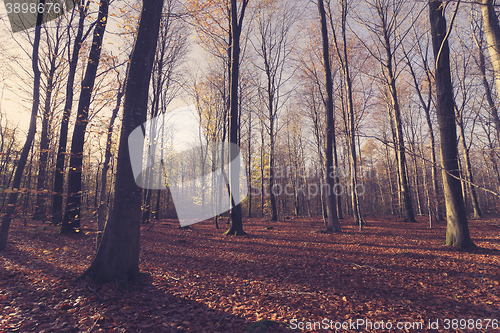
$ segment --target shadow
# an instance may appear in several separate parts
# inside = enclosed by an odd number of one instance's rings
[[[217,310],[201,301],[169,291],[172,280],[150,275],[145,277],[146,286],[132,285],[130,290],[125,290],[112,283],[96,285],[88,281],[71,282],[79,273],[71,269],[63,269],[61,265],[47,263],[43,260],[33,259],[31,255],[11,245],[10,252],[2,252],[0,276],[0,305],[3,309],[2,320],[0,330],[27,332],[31,331],[72,332],[90,331],[157,332],[242,332],[256,321],[243,317],[243,311],[233,311],[233,307],[227,307],[226,311]],[[274,323],[273,329],[267,332],[291,332],[285,324]],[[221,292],[218,296],[222,302],[226,295]]]

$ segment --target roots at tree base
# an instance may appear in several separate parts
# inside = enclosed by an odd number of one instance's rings
[[[89,268],[76,279],[76,281],[82,280],[86,277],[90,278],[92,282],[99,284],[116,282],[118,285],[122,286],[126,289],[129,289],[129,284],[134,283],[141,285],[146,285],[142,277],[143,274],[140,271],[138,267],[130,269],[127,273],[116,273],[108,271],[104,263],[94,261]]]
[[[237,230],[234,230],[230,228],[230,229],[225,232],[224,235],[233,236],[244,236],[248,234],[245,231],[236,229]]]
[[[458,249],[465,250],[469,250],[476,249],[479,247],[471,240],[461,240],[457,239],[451,235],[447,232],[446,236],[446,240],[445,244],[448,246],[451,246]]]

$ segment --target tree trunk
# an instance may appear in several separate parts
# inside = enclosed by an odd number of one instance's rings
[[[335,192],[335,174],[338,170],[334,170],[333,150],[333,146],[335,135],[333,101],[333,86],[329,53],[329,39],[328,35],[325,10],[323,0],[318,0],[318,8],[320,17],[322,37],[323,53],[323,64],[325,71],[327,96],[326,125],[326,141],[325,164],[326,174],[327,194],[326,192],[328,221],[327,228],[327,232],[342,232],[337,213],[337,206]]]
[[[265,159],[264,146],[265,146],[264,131],[265,130],[261,129],[261,139],[260,160],[260,170],[261,182],[260,203],[261,217],[265,216],[264,215],[264,206],[265,202],[264,195],[265,183],[264,174],[265,168],[265,164],[264,157]],[[262,123],[261,126],[263,127]]]
[[[463,248],[470,248],[475,246],[470,237],[458,168],[458,160],[457,141],[455,119],[454,105],[449,56],[449,48],[447,40],[447,31],[446,22],[443,12],[444,5],[442,1],[429,1],[429,15],[436,69],[435,74],[437,101],[436,109],[440,136],[440,148],[444,193],[445,197],[447,221],[446,240],[446,244],[456,247]]]
[[[240,39],[242,23],[248,0],[243,0],[240,16],[238,18],[238,8],[236,0],[231,0],[230,6],[231,20],[231,34],[232,38],[231,49],[231,64],[230,95],[230,143],[238,145],[239,118],[238,101],[239,67],[240,51]],[[231,184],[230,196],[233,202],[237,204],[231,208],[231,221],[229,229],[224,233],[227,235],[245,235],[246,233],[243,229],[241,204],[239,198],[239,163],[232,163],[229,172],[229,179],[231,179]],[[239,152],[231,147],[229,150],[229,160],[232,161],[236,158]]]
[[[15,210],[19,187],[20,187],[23,174],[31,146],[36,134],[36,121],[40,100],[40,88],[41,74],[38,63],[39,59],[39,50],[41,31],[41,26],[43,19],[43,11],[42,13],[38,13],[36,22],[34,42],[33,41],[32,66],[34,76],[33,93],[33,102],[29,128],[26,140],[21,153],[17,166],[12,186],[13,191],[9,194],[7,207],[5,211],[0,229],[0,251],[6,250],[9,229],[13,214]],[[40,4],[44,4],[46,0],[40,0]]]
[[[272,214],[271,221],[278,221],[277,207],[274,187],[275,183],[274,163],[275,145],[274,128],[273,109],[271,100],[271,97],[269,103],[270,123],[270,145],[269,168],[269,189],[271,209],[271,216]]]
[[[80,15],[79,20],[77,34],[75,38],[73,49],[73,53],[70,60],[66,90],[66,97],[60,132],[54,180],[54,191],[52,206],[52,221],[55,225],[61,223],[63,219],[63,202],[64,180],[64,169],[65,165],[69,120],[73,103],[74,89],[74,83],[77,65],[79,57],[79,53],[83,43],[83,31],[84,23],[87,11],[87,7],[82,4],[79,4],[79,11]],[[70,28],[68,25],[68,31]]]
[[[356,122],[353,99],[352,79],[351,78],[349,61],[347,44],[346,31],[348,3],[347,0],[341,0],[341,30],[343,46],[343,51],[341,51],[338,44],[333,22],[331,20],[331,25],[333,32],[333,38],[337,54],[340,60],[346,86],[347,108],[348,109],[347,116],[347,133],[349,152],[350,182],[351,192],[350,196],[353,216],[355,224],[360,226],[360,230],[364,224],[364,220],[362,219],[357,192],[357,163],[356,140],[355,130],[356,126]],[[337,209],[341,209],[340,203],[339,201]],[[330,11],[330,20],[332,19]],[[335,154],[336,156],[336,150],[334,147]],[[335,144],[335,136],[334,138],[334,146]]]
[[[500,96],[500,27],[498,18],[494,6],[494,0],[481,0],[481,5],[485,35],[488,45],[488,50],[495,75],[495,80],[497,88],[498,96]],[[494,118],[497,129],[500,134],[500,121],[497,114]]]
[[[136,41],[127,77],[123,116],[118,155],[115,191],[111,213],[105,228],[102,241],[95,258],[91,265],[81,276],[89,276],[97,283],[116,281],[127,286],[129,281],[143,283],[139,271],[140,236],[142,190],[136,185],[129,156],[128,137],[133,130],[145,122],[147,118],[148,98],[149,87],[163,5],[163,1],[144,0]]]
[[[42,127],[40,141],[39,163],[39,167],[37,181],[37,185],[35,213],[33,217],[36,220],[43,220],[46,216],[46,194],[42,192],[46,188],[47,168],[47,164],[49,149],[49,141],[48,132],[52,94],[54,82],[54,74],[56,70],[56,58],[59,52],[59,42],[57,39],[53,54],[50,55],[51,59],[49,72],[47,76],[46,91],[45,101],[42,118]]]
[[[467,183],[467,188],[470,194],[473,211],[473,218],[480,218],[482,215],[482,213],[479,205],[478,198],[475,186],[473,185],[474,181],[472,170],[472,167],[469,154],[469,149],[466,144],[465,139],[463,124],[459,121],[459,136],[462,147],[465,166],[465,170],[464,174],[466,175]]]
[[[427,211],[429,219],[429,228],[433,228],[433,211],[431,208],[430,190],[429,187],[427,179],[426,160],[425,161],[423,142],[421,145],[421,160],[423,172],[423,179],[424,189],[426,197],[427,207]]]
[[[107,176],[109,168],[112,155],[111,151],[112,141],[112,136],[114,124],[120,108],[122,98],[125,92],[124,88],[120,85],[116,104],[113,110],[108,128],[106,146],[105,154],[105,158],[101,175],[101,188],[99,197],[98,212],[97,224],[96,245],[96,252],[100,245],[102,238],[102,233],[104,229],[107,203],[106,199],[107,189]],[[119,80],[119,77],[116,79]]]
[[[73,134],[72,141],[70,163],[68,177],[68,197],[62,225],[60,231],[62,233],[71,233],[79,230],[80,226],[81,213],[80,211],[82,192],[82,175],[83,153],[85,133],[88,122],[88,116],[92,93],[99,63],[107,21],[109,5],[109,0],[101,0],[99,9],[99,13],[96,26],[94,33],[92,45],[89,56],[88,63],[82,85],[76,121]]]
[[[395,128],[395,136],[396,142],[395,142],[398,164],[397,163],[398,169],[402,208],[403,220],[410,222],[416,222],[414,214],[408,181],[406,156],[404,139],[403,135],[401,114],[396,85],[396,80],[393,73],[393,67],[392,62],[393,56],[390,46],[390,42],[386,33],[385,37],[387,57],[387,64],[386,69],[391,100],[391,111],[392,111]]]
[[[248,152],[248,156],[247,165],[248,169],[247,173],[248,181],[248,217],[251,218],[252,216],[252,189],[253,191],[252,184],[251,162],[251,154],[252,122],[252,112],[249,113],[248,128],[248,147],[247,145]]]

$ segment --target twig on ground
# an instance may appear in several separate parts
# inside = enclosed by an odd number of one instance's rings
[[[103,311],[105,312],[100,313],[98,317],[94,322],[92,326],[87,330],[87,333],[89,333],[93,330],[97,323],[101,318],[107,311],[107,310],[107,309]]]
[[[304,292],[288,291],[279,291],[281,292],[268,293],[265,295],[270,295],[286,293],[296,294],[303,295],[314,295],[317,293],[313,292]]]
[[[120,299],[117,297],[115,297],[116,291],[118,289],[115,289],[115,291],[112,297],[110,298],[105,299],[101,296],[93,289],[89,286],[88,285],[88,289],[94,293],[99,299],[102,303],[112,300]]]
[[[360,265],[353,262],[346,261],[335,257],[332,259],[343,262],[344,263],[350,264],[357,267],[366,268],[370,268],[376,270],[378,270],[379,269],[368,265]]]

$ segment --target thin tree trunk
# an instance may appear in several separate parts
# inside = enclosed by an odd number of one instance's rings
[[[68,199],[62,225],[60,231],[62,233],[69,233],[77,231],[80,227],[81,212],[82,182],[83,153],[85,133],[88,122],[88,116],[90,104],[101,53],[107,21],[109,5],[109,0],[101,0],[99,8],[98,22],[95,29],[87,67],[83,81],[78,108],[77,116],[72,139],[71,153],[68,180]]]
[[[49,149],[49,141],[48,132],[52,93],[54,82],[54,75],[56,68],[56,55],[58,55],[58,50],[59,44],[57,43],[53,52],[48,75],[47,74],[46,92],[45,101],[42,118],[42,127],[40,141],[39,165],[37,181],[37,185],[35,213],[33,217],[36,220],[43,220],[46,216],[46,206],[45,202],[46,194],[42,192],[46,188],[47,168],[47,164]]]
[[[475,34],[472,34],[478,48],[479,63],[477,64],[481,74],[482,83],[485,90],[485,96],[488,104],[489,110],[493,120],[495,126],[497,137],[500,142],[500,117],[499,119],[498,111],[493,99],[493,96],[489,82],[486,75],[485,57],[483,52],[482,41],[482,33],[481,36],[481,42],[476,38]]]
[[[107,204],[106,196],[107,192],[107,176],[109,168],[112,155],[111,151],[113,127],[121,105],[121,101],[125,92],[124,88],[120,86],[115,107],[113,110],[109,125],[108,126],[107,138],[106,143],[105,158],[101,175],[101,186],[99,198],[98,213],[97,225],[96,244],[96,252],[101,244],[102,237],[102,233],[104,229]]]
[[[431,159],[432,164],[431,167],[432,193],[432,201],[435,208],[435,215],[437,216],[437,220],[439,221],[444,219],[440,202],[440,189],[438,184],[437,173],[436,148],[435,138],[433,128],[430,112],[433,91],[431,85],[433,81],[429,69],[427,55],[420,52],[420,57],[423,64],[426,76],[426,81],[429,85],[427,93],[427,101],[424,100],[424,97],[415,72],[414,70],[413,63],[406,52],[403,48],[407,62],[414,84],[414,86],[424,111],[429,134]],[[434,211],[434,208],[428,208]]]
[[[473,186],[474,180],[472,170],[472,166],[470,161],[469,150],[466,145],[463,125],[460,120],[458,123],[459,132],[459,136],[463,152],[464,161],[465,165],[465,171],[467,182],[466,186],[471,196],[471,202],[473,210],[473,218],[481,218],[482,214],[479,204],[476,189],[474,185]]]
[[[0,251],[6,250],[8,235],[12,217],[15,211],[18,194],[18,189],[19,189],[30,149],[36,133],[36,121],[40,100],[40,88],[41,74],[38,63],[39,59],[39,49],[41,33],[41,26],[43,19],[43,11],[42,13],[38,13],[36,22],[34,42],[33,41],[32,66],[34,76],[33,101],[29,128],[26,140],[21,153],[17,166],[12,187],[13,191],[9,194],[7,207],[5,211],[0,229]],[[39,0],[42,5],[45,3],[45,0]]]
[[[412,222],[416,222],[413,209],[407,175],[407,166],[405,148],[402,126],[402,122],[400,108],[396,86],[396,82],[393,74],[392,63],[392,54],[389,49],[387,50],[388,56],[387,74],[389,82],[389,87],[391,98],[391,106],[395,128],[396,141],[395,143],[397,155],[400,190],[402,201],[402,212],[404,221]]]
[[[326,200],[327,198],[327,209],[328,219],[327,232],[342,232],[337,213],[337,205],[334,191],[335,187],[335,174],[337,170],[334,170],[333,151],[333,146],[335,139],[335,131],[333,103],[333,88],[331,68],[329,52],[329,40],[327,28],[326,15],[323,0],[318,0],[318,8],[320,17],[322,37],[323,53],[323,64],[325,71],[327,96],[326,125],[326,141],[325,164],[325,175],[327,187]]]
[[[80,14],[78,26],[73,48],[73,53],[70,60],[66,90],[66,97],[63,114],[61,122],[61,127],[60,131],[55,173],[54,180],[54,191],[52,206],[52,220],[54,224],[62,223],[63,217],[63,202],[64,180],[64,174],[66,155],[69,121],[73,102],[74,90],[74,83],[80,50],[83,44],[83,31],[85,18],[87,13],[88,1],[86,6],[81,3],[78,5]],[[70,28],[68,25],[68,32]]]
[[[252,184],[251,162],[251,149],[252,127],[252,112],[249,112],[248,127],[248,147],[247,145],[248,152],[248,156],[247,165],[248,169],[247,173],[248,181],[248,217],[251,218],[252,216],[252,189],[253,191]]]
[[[500,96],[500,27],[498,18],[494,6],[494,0],[481,0],[484,32],[488,46],[488,50],[495,75],[495,80],[497,88],[498,96]],[[496,112],[496,117],[493,115],[498,135],[500,135],[500,120]],[[485,67],[480,65],[481,73]]]

